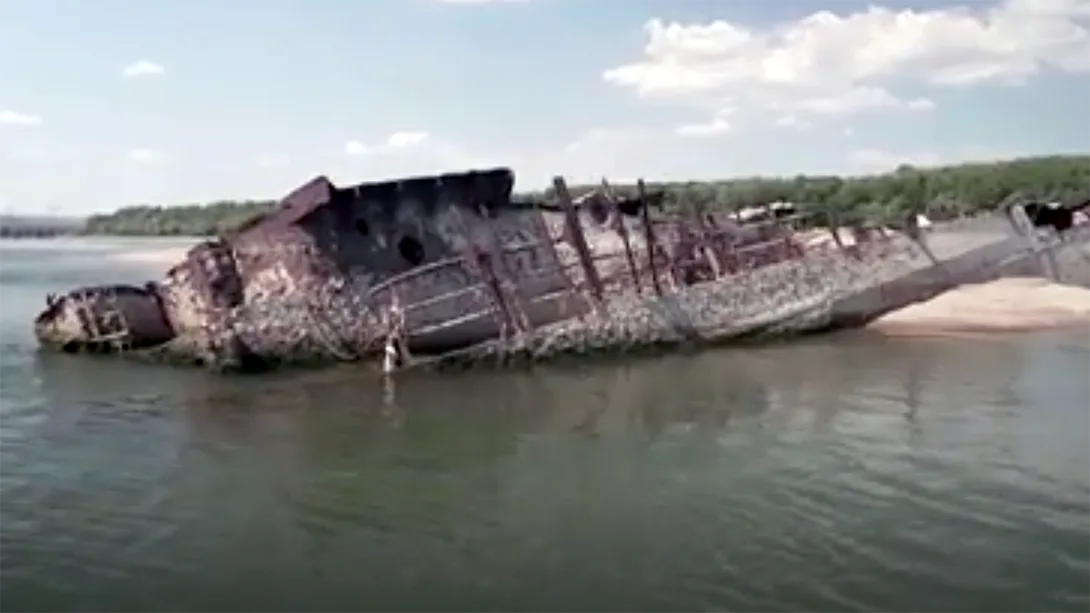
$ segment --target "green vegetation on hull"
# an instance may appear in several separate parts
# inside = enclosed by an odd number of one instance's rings
[[[921,211],[938,220],[990,212],[1012,197],[1036,198],[1065,201],[1090,198],[1090,155],[1058,155],[928,168],[901,167],[890,173],[843,178],[834,176],[798,176],[790,178],[744,178],[715,181],[649,183],[649,187],[666,189],[665,205],[670,209],[733,210],[781,200],[798,203],[834,215],[843,222],[855,219],[887,220],[900,219],[908,212]],[[211,236],[231,230],[274,208],[276,201],[245,201],[221,201],[205,205],[124,207],[113,213],[92,216],[86,221],[85,234]],[[551,197],[551,190],[520,196],[530,201]],[[571,187],[574,197],[596,186]],[[635,191],[633,186],[613,185],[618,192]]]

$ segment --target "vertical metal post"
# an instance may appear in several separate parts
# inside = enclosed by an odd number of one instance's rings
[[[712,255],[716,264],[716,277],[720,278],[727,272],[728,264],[728,250],[726,246],[729,242],[726,232],[719,224],[714,214],[701,215],[702,222],[701,227]]]
[[[501,281],[497,275],[492,260],[492,255],[488,252],[471,245],[471,256],[474,260],[475,266],[482,278],[483,283],[494,304],[501,329],[521,331],[521,327],[516,319],[512,314],[503,291]]]
[[[646,189],[642,177],[637,184],[640,207],[645,233],[645,239],[648,251],[648,262],[650,270],[653,287],[657,295],[662,295],[662,289],[658,277],[655,259],[655,250],[656,242],[653,230],[649,216],[648,205],[646,198]]]
[[[498,233],[494,224],[487,224],[490,247],[488,253],[497,255],[498,263],[493,257],[488,258],[487,272],[490,284],[495,284],[498,299],[503,302],[508,318],[513,321],[517,331],[526,333],[530,328],[530,321],[523,303],[521,292],[522,288],[519,284],[508,259],[509,253],[506,245],[502,244]]]
[[[554,189],[565,216],[565,223],[568,235],[575,249],[592,296],[596,304],[601,304],[603,300],[603,295],[601,279],[595,266],[583,230],[576,213],[575,208],[563,177],[556,176],[554,180]]]
[[[602,181],[603,193],[611,205],[616,223],[616,230],[620,236],[625,250],[626,259],[629,267],[630,272],[636,287],[637,293],[642,293],[642,289],[626,226],[625,225],[622,212],[610,186],[604,177]]]
[[[695,227],[698,233],[699,239],[698,248],[712,271],[713,278],[717,279],[721,277],[721,261],[715,244],[708,230],[707,220],[705,216],[702,212],[697,211],[694,214]]]

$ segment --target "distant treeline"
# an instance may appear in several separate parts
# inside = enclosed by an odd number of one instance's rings
[[[1014,198],[1071,201],[1090,198],[1090,156],[1059,155],[929,168],[901,167],[887,174],[851,177],[801,175],[790,178],[749,178],[695,182],[647,183],[648,189],[665,189],[665,206],[672,210],[734,210],[781,201],[793,202],[804,208],[834,215],[839,222],[899,220],[913,212],[922,212],[939,221],[991,211]],[[113,213],[89,217],[84,231],[91,234],[208,236],[229,231],[273,209],[276,201],[222,201],[204,205],[125,207]],[[552,189],[519,196],[524,200],[552,199]],[[597,186],[574,186],[569,189],[575,197]],[[635,192],[635,185],[613,185],[621,193]]]
[[[12,226],[0,225],[0,238],[47,238],[71,234],[75,234],[79,228],[67,227],[69,228],[56,227]]]
[[[133,236],[211,236],[225,233],[273,209],[277,205],[276,201],[247,200],[243,201],[219,201],[208,204],[194,204],[170,206],[137,205],[125,207],[111,213],[92,215],[87,219],[83,232],[87,234]]]
[[[37,216],[5,215],[0,215],[0,238],[44,238],[76,233],[84,227],[84,222],[77,218]]]

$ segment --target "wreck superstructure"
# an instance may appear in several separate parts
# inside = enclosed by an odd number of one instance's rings
[[[403,301],[413,302],[472,286],[472,266],[450,266],[451,262],[472,262],[480,266],[498,266],[514,276],[532,268],[534,274],[518,287],[521,292],[532,295],[550,293],[566,286],[547,230],[530,208],[513,205],[510,198],[514,180],[512,171],[504,168],[338,187],[324,177],[316,178],[287,196],[276,210],[229,234],[198,244],[159,281],[142,288],[122,286],[80,289],[51,300],[36,321],[36,332],[43,343],[67,348],[136,349],[157,345],[176,337],[199,338],[215,350],[255,335],[262,322],[247,322],[247,313],[273,307],[306,306],[319,318],[330,318],[329,307],[353,308],[357,325],[340,327],[336,343],[365,348],[373,343],[371,325],[378,315],[372,306],[388,299],[395,288]],[[413,311],[413,329],[482,309],[485,298],[478,293]],[[485,328],[461,331],[470,338],[492,332]],[[434,339],[441,344],[466,342],[455,337]],[[404,278],[394,288],[382,283],[399,275]],[[551,317],[551,313],[533,313],[532,318]]]
[[[878,228],[854,228],[847,237],[804,220],[795,211],[766,208],[762,219],[726,213],[663,214],[659,208],[665,193],[645,189],[641,180],[636,194],[616,195],[608,184],[574,200],[560,177],[555,180],[555,202],[530,204],[511,200],[515,177],[510,169],[497,168],[339,187],[320,176],[291,193],[273,211],[232,232],[198,244],[160,280],[143,285],[83,288],[49,299],[34,328],[42,344],[70,351],[137,352],[241,369],[309,359],[356,360],[377,354],[388,332],[391,311],[403,313],[408,346],[414,354],[438,355],[494,341],[525,344],[573,321],[590,327],[636,297],[627,311],[670,311],[671,327],[681,320],[687,338],[720,336],[765,312],[783,317],[817,305],[829,305],[855,291],[878,286],[908,272],[906,258],[930,267],[918,240]],[[704,296],[705,304],[679,307],[690,296]]]

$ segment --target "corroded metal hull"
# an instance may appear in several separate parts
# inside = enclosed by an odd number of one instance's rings
[[[744,223],[728,215],[650,216],[648,203],[656,197],[641,192],[638,198],[614,199],[607,188],[574,204],[558,178],[559,206],[528,206],[510,202],[513,174],[506,168],[338,188],[320,177],[290,194],[279,209],[231,234],[198,244],[160,280],[141,287],[118,285],[77,289],[59,298],[51,297],[33,325],[42,345],[69,351],[120,352],[240,369],[314,360],[357,360],[378,354],[391,329],[391,312],[400,312],[406,343],[413,354],[440,354],[492,341],[514,346],[534,338],[551,338],[541,330],[578,329],[586,322],[620,332],[622,345],[666,332],[627,327],[623,306],[674,329],[690,330],[680,336],[707,340],[738,333],[758,321],[768,325],[822,308],[805,326],[850,325],[976,277],[998,258],[1016,259],[1037,248],[1031,230],[1013,231],[1010,223],[986,257],[963,253],[965,240],[956,250],[927,248],[922,237],[860,228],[815,245],[812,235],[830,236],[826,228],[795,235],[790,218]]]
[[[69,351],[111,352],[145,348],[165,343],[174,338],[175,332],[166,315],[155,284],[150,283],[143,287],[120,285],[78,288],[60,297],[48,296],[46,309],[36,317],[34,324],[35,334],[43,344]]]

